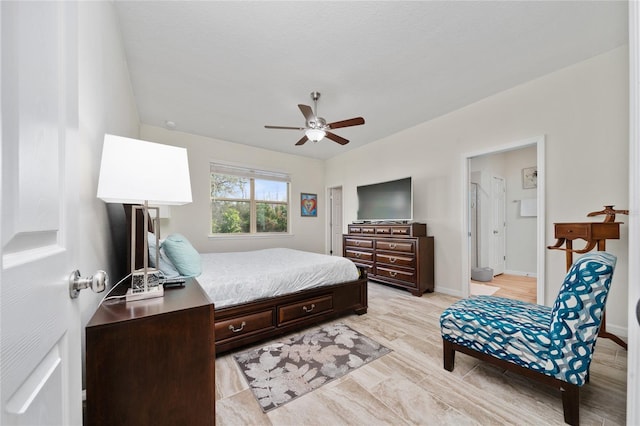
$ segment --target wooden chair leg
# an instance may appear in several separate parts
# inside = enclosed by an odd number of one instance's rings
[[[455,359],[455,351],[451,342],[443,338],[443,354],[444,368],[448,371],[453,371],[454,367]]]
[[[567,383],[561,390],[563,407],[564,413],[564,417],[565,423],[576,426],[579,425],[579,392],[580,388],[576,385]]]

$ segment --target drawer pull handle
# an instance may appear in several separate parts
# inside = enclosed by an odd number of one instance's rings
[[[396,271],[389,271],[389,275],[392,277],[396,277],[397,273]]]
[[[390,257],[389,259],[390,263],[395,263],[397,259],[394,257]]]
[[[390,243],[389,246],[391,249],[395,249],[396,248],[396,244],[394,243]]]
[[[360,241],[356,241],[355,244],[357,246],[361,245],[360,244]]]
[[[244,320],[241,324],[241,327],[237,329],[232,325],[229,325],[229,331],[230,329],[233,333],[237,333],[243,330],[246,324],[246,323]]]
[[[356,252],[355,255],[357,258],[360,258],[361,254],[360,252]]]
[[[311,304],[311,308],[307,308],[307,306],[303,306],[303,308],[304,312],[309,313],[313,311],[315,307],[315,304]]]

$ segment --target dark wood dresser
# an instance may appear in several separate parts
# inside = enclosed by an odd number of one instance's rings
[[[196,280],[188,280],[184,288],[165,289],[164,297],[126,303],[108,301],[99,306],[86,328],[86,366],[87,424],[94,426],[103,425],[215,425],[215,370],[214,307]]]
[[[420,296],[425,292],[432,292],[434,288],[434,238],[426,236],[426,223],[409,223],[407,224],[348,224],[348,234],[343,235],[343,256],[350,259],[358,265],[370,268],[368,279],[404,288],[416,296]]]

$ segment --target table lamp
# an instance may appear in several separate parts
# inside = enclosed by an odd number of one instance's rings
[[[155,211],[155,221],[158,222],[158,207],[149,207],[149,204],[160,205],[182,205],[192,202],[187,150],[183,148],[112,135],[105,133],[97,193],[97,197],[108,203],[139,204],[132,206],[131,237],[131,262],[132,284],[126,295],[126,301],[132,301],[164,296],[163,286],[159,282],[159,270],[149,267],[148,238],[146,237],[149,226],[149,211]],[[136,210],[142,210],[144,221],[144,245],[142,269],[136,269]],[[156,247],[159,247],[159,224],[155,223],[153,229],[156,240]],[[158,250],[156,250],[156,265],[158,265]]]

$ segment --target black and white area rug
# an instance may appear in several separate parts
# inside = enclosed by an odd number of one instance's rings
[[[266,412],[284,404],[356,369],[392,351],[391,350],[343,324],[334,324],[293,336],[283,341],[234,355],[234,358],[240,367],[263,411]]]

